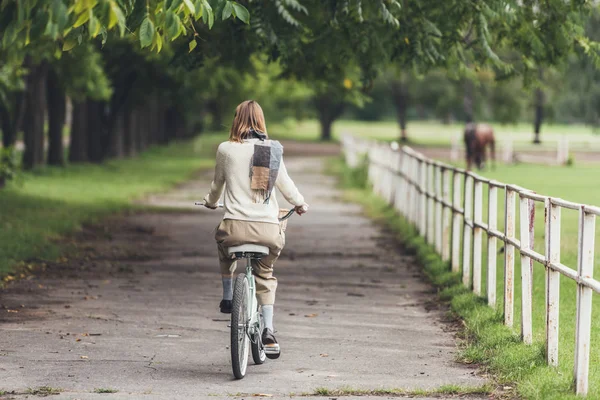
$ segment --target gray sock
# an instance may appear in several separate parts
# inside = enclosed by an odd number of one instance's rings
[[[233,279],[231,278],[227,278],[223,277],[222,279],[223,287],[223,299],[226,300],[232,300],[233,298]]]
[[[274,310],[273,305],[263,305],[262,308],[262,313],[264,321],[264,327],[272,330],[270,331],[274,331],[273,322],[273,318]]]

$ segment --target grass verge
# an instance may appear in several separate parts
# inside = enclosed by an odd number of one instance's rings
[[[119,390],[108,388],[97,388],[92,392],[99,394],[106,394],[117,393],[118,391]]]
[[[205,134],[191,141],[176,143],[167,146],[153,148],[132,159],[109,161],[100,165],[71,165],[65,168],[47,168],[25,173],[22,185],[13,185],[0,191],[0,277],[7,281],[15,278],[9,274],[16,269],[18,262],[27,265],[29,261],[58,259],[63,248],[56,239],[80,228],[83,223],[96,221],[110,214],[140,208],[132,204],[132,200],[149,193],[163,191],[189,178],[196,171],[213,165],[216,144],[227,139],[224,135]]]
[[[424,397],[455,396],[486,395],[491,393],[493,389],[490,385],[485,385],[473,387],[463,387],[455,385],[445,385],[438,388],[429,390],[419,389],[414,390],[396,389],[377,389],[373,390],[357,389],[349,387],[344,387],[336,389],[330,389],[323,387],[315,389],[314,393],[307,394],[307,396],[375,396],[398,397]]]
[[[452,311],[464,321],[464,334],[466,346],[460,353],[460,361],[481,364],[483,368],[494,375],[499,385],[516,387],[516,395],[530,399],[576,399],[572,385],[572,375],[547,366],[545,362],[543,342],[537,341],[528,346],[522,343],[516,331],[503,325],[502,314],[487,306],[483,298],[477,296],[463,286],[459,275],[451,272],[448,264],[441,259],[408,222],[383,200],[374,194],[366,186],[366,168],[351,169],[344,165],[343,161],[338,159],[330,163],[330,171],[340,177],[345,199],[363,205],[366,213],[372,218],[389,226],[407,251],[415,254],[429,280],[438,288],[440,300],[450,303]],[[589,398],[597,398],[595,387],[591,387]]]

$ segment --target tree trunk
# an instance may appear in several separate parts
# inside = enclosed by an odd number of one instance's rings
[[[104,116],[103,117],[105,102],[93,100],[88,100],[87,103],[88,120],[87,129],[88,137],[87,144],[89,161],[96,163],[101,163],[106,158],[106,151],[108,147],[107,142],[107,135]]]
[[[332,138],[332,124],[343,114],[344,108],[344,103],[335,101],[330,93],[326,93],[315,96],[315,103],[321,127],[321,141],[330,141]]]
[[[400,137],[400,141],[404,142],[408,141],[406,129],[407,122],[406,118],[406,114],[408,101],[408,92],[406,84],[400,79],[392,81],[391,85],[392,95],[392,99],[394,103],[396,110],[396,114],[397,120],[400,126],[401,133]]]
[[[463,105],[465,117],[465,123],[469,123],[473,122],[474,118],[473,99],[473,83],[470,79],[466,79],[464,84]]]
[[[88,134],[87,129],[88,125],[87,116],[87,101],[83,101],[78,103],[73,103],[72,120],[70,136],[69,161],[72,163],[77,163],[88,162],[88,148],[87,144]]]
[[[26,97],[24,92],[16,92],[7,96],[9,103],[7,104],[0,104],[0,122],[3,135],[2,140],[3,147],[6,148],[14,146],[17,139],[17,134],[22,125],[25,107],[25,103]]]
[[[63,132],[66,114],[66,95],[64,90],[60,84],[58,77],[55,71],[51,69],[48,73],[47,86],[48,127],[48,136],[49,140],[48,153],[48,165],[63,166],[64,162]]]
[[[543,90],[539,86],[535,91],[535,106],[534,129],[534,137],[533,144],[541,144],[540,135],[541,127],[543,119],[544,95]],[[537,71],[541,86],[541,81],[543,77],[543,72],[541,68]]]
[[[23,156],[23,169],[30,169],[42,165],[44,161],[44,132],[45,116],[46,86],[47,66],[45,62],[31,68],[27,78],[26,101],[26,109],[27,117],[24,121],[23,125],[25,149]]]
[[[135,155],[135,149],[134,138],[135,128],[134,124],[135,120],[134,115],[134,111],[130,105],[125,108],[123,114],[124,114],[123,125],[124,123],[123,134],[123,151],[124,155],[128,157]]]
[[[108,150],[108,156],[112,158],[122,158],[125,154],[124,138],[126,126],[125,125],[125,109],[124,109],[116,115],[110,116],[114,121],[110,130]]]
[[[212,121],[211,128],[216,131],[223,129],[223,111],[221,105],[218,100],[213,100],[207,103],[207,107],[209,111],[212,116]]]

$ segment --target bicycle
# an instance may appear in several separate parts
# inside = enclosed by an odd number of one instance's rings
[[[261,365],[266,361],[267,353],[279,357],[280,353],[279,345],[265,347],[262,342],[262,332],[265,327],[256,296],[256,288],[252,265],[252,261],[261,259],[269,254],[269,247],[252,244],[244,244],[228,248],[228,253],[237,260],[247,259],[245,272],[239,274],[235,281],[233,295],[233,303],[231,317],[231,343],[230,347],[233,373],[236,379],[243,379],[246,374],[250,348],[255,365]],[[283,223],[295,213],[295,208],[292,208],[279,218],[280,223]],[[197,201],[194,205],[205,205]],[[217,207],[224,207],[220,203]]]

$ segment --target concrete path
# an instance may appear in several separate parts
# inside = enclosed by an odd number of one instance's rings
[[[342,203],[333,178],[322,175],[323,161],[317,158],[291,157],[285,163],[311,205],[310,214],[290,219],[287,232],[287,245],[276,269],[279,280],[275,324],[282,351],[281,359],[259,366],[249,365],[247,377],[239,381],[233,380],[230,366],[228,317],[217,310],[221,292],[213,233],[221,217],[220,212],[189,207],[193,200],[202,198],[211,179],[207,174],[165,195],[149,199],[150,204],[190,208],[111,219],[100,226],[86,229],[76,238],[81,257],[49,265],[44,275],[13,284],[0,294],[0,389],[8,392],[2,398],[35,397],[26,391],[45,386],[61,390],[53,399],[179,399],[285,396],[315,393],[316,388],[389,389],[435,389],[448,384],[473,387],[485,383],[475,369],[455,363],[456,345],[453,326],[443,320],[447,311],[436,306],[434,291],[422,278],[412,258],[399,252],[381,229],[362,215],[359,206]],[[98,389],[118,390],[113,394],[93,394]]]

